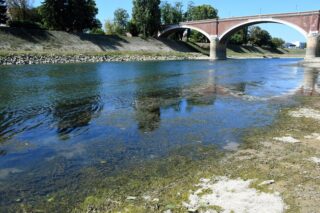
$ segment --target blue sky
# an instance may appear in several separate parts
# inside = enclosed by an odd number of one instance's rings
[[[292,12],[301,11],[320,10],[320,0],[241,0],[194,0],[193,2],[197,5],[203,4],[207,4],[211,5],[219,10],[219,16],[222,18],[238,16],[256,15],[259,14],[277,13]],[[131,15],[132,5],[132,0],[96,0],[97,5],[99,10],[98,18],[104,23],[105,20],[113,18],[113,12],[118,8],[123,8],[127,10]],[[300,33],[287,26],[275,24],[265,24],[260,26],[267,30],[275,37],[280,37],[288,41],[304,41],[305,39]],[[189,0],[181,0],[186,7],[189,1]],[[42,0],[35,0],[35,5],[39,5]],[[175,0],[166,0],[172,3],[177,1]]]

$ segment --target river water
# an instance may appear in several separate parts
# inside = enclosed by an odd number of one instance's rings
[[[96,179],[114,175],[119,171],[146,161],[156,161],[169,154],[171,150],[190,145],[214,145],[221,150],[234,150],[239,145],[244,134],[252,128],[268,126],[272,121],[280,108],[294,103],[292,94],[313,94],[317,92],[318,80],[318,71],[293,66],[299,59],[247,59],[249,60],[204,61],[135,62],[55,65],[40,65],[0,67],[0,211],[13,211],[24,205],[36,208],[38,200],[49,198],[51,193],[64,190],[69,197],[74,195],[85,194],[86,189],[81,187],[80,182],[88,182],[81,174],[85,169],[94,168],[98,171]]]

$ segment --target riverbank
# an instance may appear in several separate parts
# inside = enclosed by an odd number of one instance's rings
[[[51,31],[28,29],[0,27],[0,65],[46,64],[85,63],[120,61],[139,61],[162,60],[190,60],[209,59],[209,44],[197,44],[189,43],[167,39],[157,39],[151,38],[145,39],[137,37],[130,37],[111,35],[96,35],[81,33],[75,34],[58,31]],[[242,46],[230,46],[227,50],[227,57],[236,59],[243,58],[303,58],[305,55],[305,50],[295,49],[271,49],[258,47]]]
[[[70,33],[59,31],[52,31],[16,28],[0,27],[0,65],[42,64],[75,63],[105,62],[114,61],[132,61],[167,60],[178,60],[208,58],[198,52],[193,48],[184,42],[165,39],[159,39],[151,38],[145,39],[137,37],[129,37],[113,35],[98,35],[82,33]]]
[[[93,53],[84,53],[80,54],[74,53],[51,53],[46,52],[42,53],[14,52],[0,52],[0,65],[15,65],[48,64],[55,64],[78,63],[86,63],[109,62],[114,62],[137,61],[149,61],[180,60],[194,60],[207,59],[209,58],[199,53],[186,53],[173,51],[171,52],[161,52],[129,51],[110,51],[103,53],[99,52]]]
[[[95,195],[88,196],[85,200],[74,212],[113,212],[126,210],[128,212],[217,212],[229,212],[244,209],[248,212],[254,212],[258,209],[268,212],[317,212],[320,207],[320,131],[320,97],[297,97],[299,104],[294,107],[281,110],[276,120],[271,126],[262,129],[248,130],[248,134],[244,137],[244,142],[239,149],[224,154],[213,147],[207,146],[188,146],[172,152],[170,156],[165,159],[136,168],[112,178],[108,178],[104,181],[100,182]],[[193,150],[192,155],[189,149]],[[121,187],[116,187],[121,183]]]
[[[228,58],[242,59],[245,58],[304,58],[305,56],[305,49],[296,49],[278,48],[274,49],[270,48],[254,46],[227,45],[227,54]],[[210,45],[207,43],[196,43],[188,42],[188,44],[203,54],[208,55],[209,55],[209,51]]]

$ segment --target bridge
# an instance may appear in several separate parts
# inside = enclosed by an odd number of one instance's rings
[[[283,24],[293,28],[302,34],[307,40],[306,58],[311,59],[316,57],[320,57],[320,10],[318,11],[300,12],[294,13],[272,14],[252,16],[228,18],[222,19],[212,19],[195,21],[183,22],[176,24],[168,25],[164,25],[158,37],[165,37],[175,32],[187,29],[198,31],[208,38],[210,42],[210,59],[226,59],[226,49],[227,43],[230,37],[241,28],[264,23],[274,23]]]

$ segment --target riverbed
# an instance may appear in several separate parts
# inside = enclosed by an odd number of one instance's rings
[[[0,74],[0,211],[13,212],[23,209],[31,211],[71,211],[90,197],[102,192],[99,190],[110,186],[106,181],[124,174],[136,176],[140,168],[143,173],[135,184],[139,185],[146,179],[170,175],[174,168],[182,168],[187,161],[177,161],[177,156],[196,162],[206,159],[217,160],[227,152],[238,150],[243,144],[244,139],[252,129],[263,128],[271,125],[281,109],[300,104],[294,97],[298,94],[317,94],[318,80],[318,70],[293,66],[302,59],[249,59],[244,60],[210,61],[180,61],[118,62],[83,64],[1,66]],[[134,188],[125,190],[126,184],[113,179],[112,184],[125,199],[135,200]],[[150,167],[158,169],[145,169]]]

